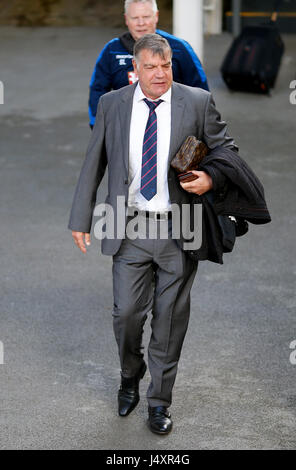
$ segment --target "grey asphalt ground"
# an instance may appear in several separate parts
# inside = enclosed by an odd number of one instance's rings
[[[265,226],[251,226],[248,235],[237,240],[234,252],[225,256],[223,266],[202,261],[192,291],[192,313],[174,390],[172,412],[174,423],[173,433],[165,437],[152,434],[147,428],[145,392],[149,382],[148,373],[141,383],[141,402],[127,419],[118,417],[116,397],[119,380],[119,364],[112,326],[112,295],[111,258],[100,255],[98,241],[94,239],[87,255],[80,253],[73,243],[67,224],[74,190],[90,134],[87,113],[88,83],[96,57],[106,41],[119,33],[110,29],[80,28],[25,29],[1,28],[0,76],[5,88],[5,101],[0,107],[1,224],[0,229],[1,255],[0,340],[4,346],[4,364],[0,366],[0,449],[154,449],[158,450],[221,449],[296,449],[295,426],[296,404],[295,380],[296,366],[289,361],[291,341],[296,339],[295,248],[295,120],[296,106],[289,103],[289,82],[296,77],[296,36],[284,36],[286,51],[278,81],[272,97],[228,92],[218,72],[221,61],[231,41],[229,33],[205,39],[205,66],[216,103],[246,159],[263,181],[273,222]],[[106,192],[106,177],[98,194],[99,201],[104,199]],[[147,320],[144,339],[147,346],[150,327]]]

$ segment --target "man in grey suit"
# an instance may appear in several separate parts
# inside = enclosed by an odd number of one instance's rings
[[[215,184],[210,175],[202,171],[193,171],[199,177],[192,182],[180,183],[169,163],[188,135],[194,135],[212,148],[220,146],[236,149],[234,142],[227,134],[226,123],[221,120],[210,93],[201,89],[184,86],[172,81],[172,53],[167,40],[156,34],[148,34],[138,40],[135,45],[133,65],[138,78],[138,83],[104,95],[99,102],[96,121],[75,193],[69,224],[75,243],[86,254],[86,245],[90,245],[90,234],[97,189],[108,165],[108,195],[105,202],[113,207],[116,237],[105,237],[102,241],[102,254],[113,255],[113,292],[114,296],[113,323],[121,363],[121,384],[118,394],[118,408],[120,416],[127,416],[139,402],[139,382],[147,370],[142,351],[142,335],[147,313],[152,309],[151,334],[148,350],[148,362],[151,380],[147,393],[148,409],[148,424],[151,431],[160,434],[168,434],[172,428],[172,420],[168,409],[172,401],[172,393],[182,346],[188,325],[190,308],[190,292],[198,265],[188,256],[181,240],[172,237],[172,204],[180,205],[190,202],[190,193],[203,194],[213,188]],[[145,236],[136,238],[127,234],[125,230],[135,214],[136,207],[138,220],[147,221]],[[116,206],[120,195],[124,201],[124,210]],[[161,237],[163,224],[167,225],[168,237]],[[124,234],[118,226],[124,220]]]

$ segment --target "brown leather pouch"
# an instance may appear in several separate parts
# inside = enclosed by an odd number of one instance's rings
[[[188,136],[171,162],[171,166],[179,173],[185,173],[191,170],[197,170],[199,165],[202,160],[207,154],[209,150],[206,144],[199,140],[194,136]]]

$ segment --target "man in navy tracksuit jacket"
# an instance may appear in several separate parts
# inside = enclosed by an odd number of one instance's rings
[[[134,82],[136,79],[133,72],[132,57],[133,59],[133,48],[135,41],[145,34],[155,32],[166,38],[172,48],[173,54],[172,62],[173,70],[173,77],[174,81],[187,85],[204,89],[209,90],[205,73],[197,56],[191,47],[187,42],[165,32],[160,30],[156,30],[156,25],[158,21],[158,12],[155,0],[125,0],[125,18],[129,31],[118,38],[116,38],[107,43],[98,57],[90,82],[89,111],[90,125],[92,129],[95,122],[96,111],[99,100],[102,95],[112,90],[116,90]]]

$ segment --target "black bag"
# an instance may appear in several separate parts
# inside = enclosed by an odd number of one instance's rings
[[[249,91],[260,93],[268,93],[274,86],[280,66],[281,60],[284,50],[284,44],[282,40],[276,24],[277,15],[274,11],[270,23],[256,26],[246,26],[238,37],[233,42],[223,62],[221,69],[222,76],[228,87],[233,90]]]

